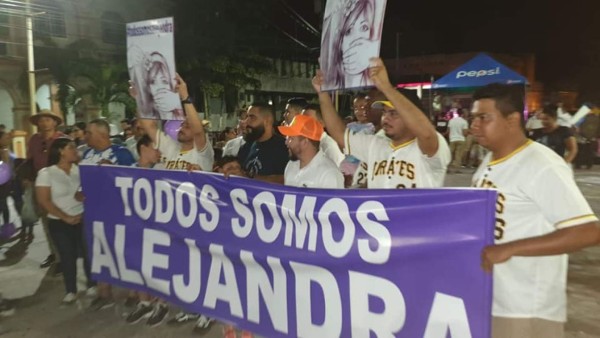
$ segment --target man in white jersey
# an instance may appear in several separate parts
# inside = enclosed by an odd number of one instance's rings
[[[214,159],[214,151],[191,99],[189,95],[187,85],[180,76],[176,73],[177,89],[186,115],[186,119],[182,123],[177,135],[177,140],[174,140],[163,132],[159,130],[153,120],[141,119],[138,120],[144,129],[163,156],[162,161],[166,169],[193,170],[212,171]],[[135,90],[131,93],[135,96]]]
[[[314,188],[344,188],[344,179],[341,172],[333,161],[327,157],[320,149],[320,143],[321,137],[324,132],[322,125],[314,118],[307,115],[296,115],[288,126],[279,126],[278,128],[281,134],[286,136],[286,144],[290,152],[290,160],[285,168],[284,177],[284,184],[290,186]]]
[[[564,336],[564,323],[566,319],[566,282],[568,258],[565,254],[600,243],[600,225],[587,202],[577,187],[570,169],[562,158],[545,146],[527,139],[523,125],[522,112],[524,108],[522,89],[495,83],[479,89],[474,95],[471,131],[478,143],[490,150],[473,177],[473,186],[498,189],[496,208],[495,245],[487,247],[482,251],[482,266],[485,270],[494,272],[494,288],[492,338],[556,338]]]
[[[318,94],[326,127],[331,136],[340,144],[344,146],[346,152],[353,155],[368,165],[368,173],[367,182],[368,188],[421,188],[442,187],[447,167],[450,160],[450,152],[447,144],[443,137],[437,133],[423,112],[408,98],[396,90],[390,83],[383,61],[379,58],[372,58],[373,67],[369,70],[371,80],[389,101],[378,101],[374,103],[375,108],[383,108],[382,127],[388,139],[373,135],[365,135],[352,132],[346,129],[344,124],[336,112],[329,94],[320,90],[323,79],[320,70],[313,80],[313,85]]]

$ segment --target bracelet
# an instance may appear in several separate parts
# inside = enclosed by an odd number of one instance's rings
[[[193,102],[190,96],[189,95],[186,99],[182,100],[181,101],[182,104],[193,104]]]

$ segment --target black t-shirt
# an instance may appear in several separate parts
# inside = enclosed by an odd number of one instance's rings
[[[285,139],[275,133],[269,140],[262,142],[253,142],[244,144],[241,148],[238,154],[238,158],[243,168],[250,177],[257,175],[283,175],[289,159],[289,154],[288,149],[285,144]]]
[[[573,136],[572,130],[567,127],[561,126],[551,132],[547,133],[542,130],[544,129],[535,129],[531,137],[535,141],[545,145],[555,151],[559,156],[563,157],[566,151],[566,147],[565,143],[568,138]]]

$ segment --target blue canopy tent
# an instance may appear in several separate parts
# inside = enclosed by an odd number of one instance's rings
[[[481,53],[469,61],[433,83],[432,88],[434,89],[483,86],[492,83],[517,84],[527,84],[527,79],[523,76],[512,70],[506,66],[500,63],[485,53]]]

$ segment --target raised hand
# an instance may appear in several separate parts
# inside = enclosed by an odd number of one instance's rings
[[[319,70],[317,70],[316,75],[313,77],[312,82],[313,87],[318,95],[319,94],[321,93],[321,87],[324,81],[322,72],[319,68]]]
[[[383,90],[388,89],[393,86],[391,85],[387,71],[382,59],[377,57],[378,58],[372,58],[368,61],[370,61],[369,75],[370,79],[373,83],[380,91],[385,91]]]

